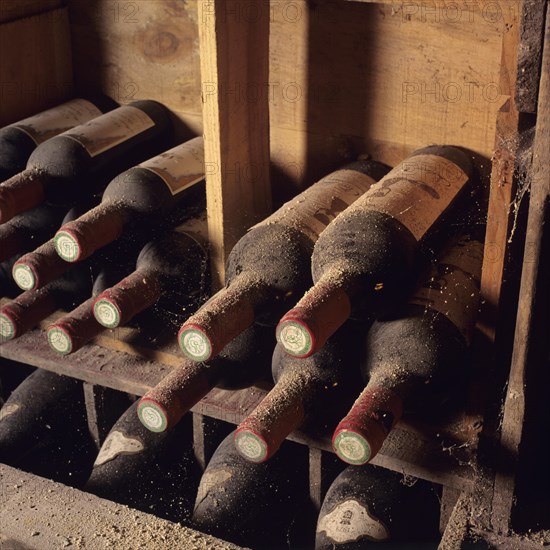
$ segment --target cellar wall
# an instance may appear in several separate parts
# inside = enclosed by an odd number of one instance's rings
[[[436,2],[431,8],[424,3],[369,3],[337,1],[316,2],[271,0],[269,7],[270,36],[269,79],[261,84],[242,82],[226,87],[200,79],[197,1],[139,0],[128,1],[96,0],[68,0],[75,81],[79,91],[100,89],[122,103],[142,98],[155,98],[167,105],[181,122],[196,132],[201,132],[201,101],[217,101],[217,94],[228,96],[235,104],[268,101],[270,116],[271,159],[275,166],[273,180],[284,198],[342,162],[366,151],[381,161],[394,165],[416,148],[434,142],[462,145],[490,158],[495,145],[496,114],[509,98],[501,83],[500,66],[504,19],[503,8],[472,2],[455,12]],[[257,24],[267,6],[264,2],[249,2],[222,14],[221,24],[229,25],[234,20]],[[240,167],[245,176],[258,172],[249,167]],[[202,17],[211,16],[206,8]]]

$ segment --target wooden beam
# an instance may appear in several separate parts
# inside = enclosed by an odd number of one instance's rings
[[[543,237],[548,219],[547,211],[550,195],[550,166],[548,162],[548,151],[550,151],[550,10],[546,15],[546,32],[540,82],[536,131],[534,147],[529,212],[526,235],[527,249],[524,259],[514,341],[514,349],[503,413],[500,446],[507,456],[506,467],[500,468],[496,475],[493,505],[494,525],[498,532],[507,532],[512,509],[515,485],[515,477],[523,434],[526,409],[527,388],[526,383],[529,371],[529,356],[535,346],[541,346],[541,342],[534,341],[537,298],[543,290],[538,286],[549,282],[540,280],[539,271],[543,254],[548,251],[543,250]],[[545,364],[539,364],[539,368],[544,368]]]
[[[66,7],[49,11],[45,13],[1,24],[0,29],[0,49],[1,53],[0,72],[0,126],[16,121],[66,100],[72,92],[72,64],[68,15]]]
[[[253,6],[249,0],[204,0],[199,2],[199,29],[205,150],[207,173],[207,189],[208,223],[212,262],[213,286],[218,287],[223,284],[225,259],[234,245],[247,229],[271,212],[271,192],[269,176],[269,123],[268,100],[265,87],[269,79],[269,9],[265,1],[257,4],[254,17],[249,16],[249,11]]]

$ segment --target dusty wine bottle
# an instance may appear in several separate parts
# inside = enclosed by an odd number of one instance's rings
[[[278,548],[284,543],[287,531],[300,499],[307,477],[301,459],[307,458],[293,454],[292,443],[288,444],[273,460],[263,464],[254,464],[246,461],[237,453],[233,444],[234,433],[230,433],[219,445],[207,466],[200,482],[192,518],[194,525],[201,531],[209,533],[243,546],[265,548],[267,540],[272,547]]]
[[[125,324],[138,313],[152,306],[164,295],[164,299],[177,301],[182,310],[190,309],[194,310],[203,301],[208,291],[207,262],[207,254],[200,242],[188,233],[177,231],[172,231],[146,244],[137,258],[135,271],[114,286],[102,292],[96,299],[93,306],[95,319],[105,327],[112,328]]]
[[[70,263],[64,261],[56,254],[55,250],[54,239],[52,237],[32,251],[21,256],[14,264],[12,270],[13,279],[22,290],[31,290],[40,288],[64,274],[72,267]],[[91,198],[72,208],[68,211],[62,219],[61,224],[77,218],[81,214],[97,203],[97,199]],[[11,225],[12,221],[0,227],[0,231],[7,225]]]
[[[35,327],[41,321],[58,309],[70,310],[89,296],[92,284],[88,266],[83,265],[75,267],[61,277],[39,289],[26,291],[0,308],[0,342],[4,342],[18,337]]]
[[[336,424],[338,411],[352,403],[353,393],[360,386],[359,365],[354,342],[359,336],[360,330],[350,322],[330,338],[321,350],[307,359],[298,359],[286,354],[278,344],[273,355],[272,370],[275,386],[252,412],[249,416],[242,421],[235,432],[235,444],[238,451],[246,460],[259,463],[267,460],[275,454],[287,436],[296,429],[303,426],[308,418],[317,435],[326,435],[328,426],[332,430]]]
[[[108,180],[135,163],[166,147],[171,133],[171,125],[167,109],[159,103],[149,100],[140,100],[113,110],[50,139],[38,146],[30,156],[25,170],[5,181],[0,187],[0,223],[4,223],[16,215],[36,206],[45,200],[55,203],[68,204],[99,191]]]
[[[453,244],[441,257],[428,278],[399,313],[374,323],[366,339],[366,353],[362,368],[363,377],[368,383],[345,418],[338,425],[333,435],[333,447],[340,458],[351,464],[365,464],[377,454],[389,432],[401,417],[405,402],[430,403],[430,397],[436,395],[442,387],[452,388],[464,374],[467,348],[478,311],[479,297],[479,285],[483,252],[483,245],[478,241],[463,237]]]
[[[187,356],[196,361],[205,361],[217,355],[224,346],[254,321],[274,326],[282,313],[310,284],[310,257],[314,243],[333,218],[355,201],[373,184],[389,170],[386,166],[371,160],[351,164],[330,174],[284,205],[272,215],[248,231],[233,248],[228,258],[226,273],[226,285],[180,328],[179,339],[180,347]]]
[[[87,431],[82,383],[77,380],[40,369],[37,369],[14,390],[0,411],[0,462],[24,469],[29,469],[40,475],[66,480],[72,477],[77,482],[77,472],[80,478],[93,459],[88,463],[91,440]],[[66,460],[72,455],[73,460],[78,452],[87,464]]]
[[[36,247],[52,237],[60,225],[66,212],[65,208],[44,203],[36,207],[17,216],[5,224],[0,225],[0,262],[11,258],[17,254],[22,254]]]
[[[436,493],[428,483],[409,478],[406,483],[402,474],[368,465],[363,467],[349,466],[333,481],[325,497],[319,514],[316,531],[315,550],[360,550],[371,547],[375,547],[377,543],[402,542],[409,544],[437,540],[439,501]]]
[[[55,237],[57,253],[65,260],[70,262],[79,261],[88,257],[96,250],[117,239],[125,232],[129,233],[140,232],[146,228],[150,233],[176,226],[197,212],[197,204],[204,197],[204,147],[202,138],[195,138],[123,172],[110,182],[104,192],[101,204],[76,220],[62,226]]]
[[[144,428],[138,419],[136,412],[137,401],[126,410],[113,426],[102,445],[94,463],[92,472],[84,489],[101,497],[176,521],[182,521],[190,517],[198,484],[199,468],[192,456],[191,435],[187,426],[178,426],[179,430],[161,434],[155,434]]]
[[[96,320],[93,313],[93,304],[97,296],[105,290],[117,284],[132,271],[127,262],[120,263],[112,261],[102,262],[102,266],[94,280],[92,291],[92,296],[70,312],[62,316],[54,323],[48,327],[47,332],[48,343],[53,350],[64,355],[74,353],[106,329]],[[127,254],[123,259],[128,260]]]
[[[181,366],[174,369],[156,386],[150,390],[141,398],[138,408],[138,415],[144,426],[151,431],[160,432],[173,428],[188,411],[216,386],[225,389],[239,389],[249,387],[267,371],[275,342],[274,336],[271,328],[253,324],[228,344],[224,348],[217,357],[206,363],[199,363],[186,359]]]
[[[0,182],[5,180],[24,170],[30,156],[37,146],[49,139],[74,127],[85,123],[115,108],[118,105],[107,97],[93,100],[75,99],[66,102],[4,127],[0,131]]]
[[[418,150],[391,171],[349,208],[334,220],[316,243],[311,260],[314,285],[293,308],[282,317],[276,329],[277,337],[288,353],[300,357],[305,357],[320,349],[329,336],[351,315],[357,318],[381,313],[403,295],[413,279],[420,241],[427,238],[438,222],[447,215],[457,198],[464,195],[474,170],[467,155],[457,148],[433,146]]]

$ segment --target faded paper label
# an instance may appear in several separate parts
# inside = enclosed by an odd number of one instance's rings
[[[204,500],[212,489],[221,485],[231,478],[232,474],[230,471],[222,469],[218,469],[210,471],[205,471],[201,479],[195,503],[195,508]]]
[[[417,240],[421,239],[448,207],[462,187],[466,185],[469,179],[467,175],[454,163],[442,157],[427,154],[415,156],[405,161],[391,171],[368,191],[357,206],[363,209],[373,210],[384,213],[399,221],[408,228]]]
[[[14,413],[21,408],[21,404],[11,403],[13,404],[4,405],[0,410],[0,421],[4,420],[6,418]]]
[[[140,439],[128,437],[120,431],[112,431],[103,444],[97,457],[94,463],[94,466],[99,466],[113,459],[122,454],[134,454],[144,450],[144,446]]]
[[[434,267],[429,278],[415,293],[409,303],[420,305],[443,314],[457,327],[469,344],[478,312],[480,297],[480,281],[483,256],[483,245],[478,241],[460,241],[454,245],[445,253]]]
[[[181,192],[204,179],[205,175],[204,146],[202,137],[197,137],[141,164],[139,166],[153,172],[163,179],[172,194],[175,195]]]
[[[339,544],[352,542],[364,538],[378,542],[387,540],[391,536],[385,525],[379,520],[370,514],[368,508],[354,499],[350,499],[339,504],[329,513],[320,519],[317,528],[317,532],[325,532],[328,538]]]
[[[154,121],[143,111],[135,107],[129,105],[123,106],[90,121],[76,129],[70,130],[62,134],[80,143],[86,150],[90,156],[94,157],[143,132],[155,126]]]
[[[354,170],[341,169],[328,175],[286,203],[273,214],[254,227],[276,223],[299,230],[308,236],[312,242],[316,241],[321,233],[336,216],[347,208],[366,192],[376,181],[372,178]]]
[[[26,133],[37,145],[59,134],[102,115],[101,111],[89,101],[82,99],[75,99],[32,116],[18,122],[11,126]]]

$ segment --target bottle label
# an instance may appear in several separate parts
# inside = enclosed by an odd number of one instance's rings
[[[350,499],[339,504],[329,513],[320,519],[316,532],[325,532],[327,537],[336,543],[340,544],[353,542],[363,538],[378,542],[384,541],[390,539],[390,534],[386,526],[378,519],[370,514],[368,508],[354,499]]]
[[[20,409],[21,405],[16,403],[11,403],[13,404],[8,404],[3,406],[0,410],[0,421],[4,420],[6,418],[14,413],[18,410]]]
[[[273,214],[254,227],[272,224],[279,224],[299,230],[308,236],[312,242],[316,241],[321,233],[338,214],[347,208],[366,192],[376,181],[367,175],[354,170],[342,169],[328,175],[286,203]]]
[[[357,206],[358,208],[378,211],[386,214],[397,220],[407,227],[417,240],[421,239],[449,206],[462,187],[466,185],[469,180],[468,175],[457,165],[448,159],[435,155],[426,154],[414,156],[399,165],[391,171],[368,191]]]
[[[231,471],[220,469],[215,469],[217,470],[205,471],[201,479],[196,499],[195,506],[196,507],[206,498],[211,490],[225,483],[232,475]]]
[[[204,148],[203,139],[199,137],[189,141],[159,155],[139,165],[141,167],[150,170],[163,179],[172,194],[175,195],[201,181],[205,178],[205,171]]]
[[[414,294],[409,303],[420,305],[445,315],[459,330],[465,339],[469,343],[478,312],[480,293],[480,281],[483,256],[483,244],[473,240],[460,240],[449,249],[441,258],[433,269],[428,279]]]
[[[137,107],[127,105],[118,108],[86,123],[76,129],[70,130],[61,134],[80,143],[92,158],[155,126],[154,122],[147,114]]]
[[[98,466],[112,460],[118,456],[124,454],[134,454],[140,452],[144,449],[144,445],[139,439],[128,437],[120,431],[112,431],[103,444],[97,457],[94,463],[94,466]]]
[[[75,99],[18,122],[11,126],[22,131],[26,134],[38,145],[50,138],[102,115],[101,111],[89,101],[82,99]]]

